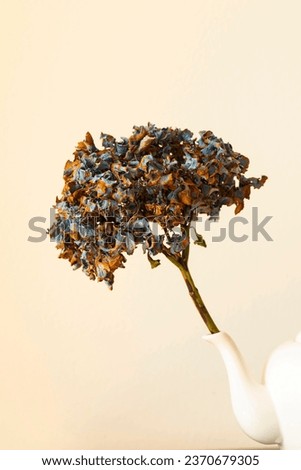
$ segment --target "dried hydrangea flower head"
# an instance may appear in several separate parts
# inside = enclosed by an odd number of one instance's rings
[[[74,154],[74,160],[66,163],[64,173],[65,183],[61,198],[57,198],[55,208],[55,220],[50,230],[50,236],[57,244],[57,248],[61,250],[60,257],[69,260],[74,269],[81,267],[92,280],[105,281],[112,289],[115,269],[124,267],[125,255],[132,255],[137,245],[141,244],[152,266],[160,264],[152,257],[162,253],[181,269],[183,275],[183,268],[188,272],[189,234],[190,224],[201,214],[206,214],[210,217],[218,217],[222,205],[235,205],[235,214],[243,210],[245,198],[249,199],[251,187],[260,188],[267,178],[248,178],[244,176],[249,164],[248,158],[233,150],[231,145],[218,138],[210,131],[202,131],[197,139],[189,129],[158,128],[150,123],[146,126],[134,126],[132,136],[117,140],[111,135],[101,134],[102,148],[98,150],[89,132],[83,142],[79,143]],[[160,227],[161,233],[153,230],[155,226]],[[204,244],[200,235],[196,242]]]

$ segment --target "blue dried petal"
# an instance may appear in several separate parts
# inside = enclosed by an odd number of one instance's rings
[[[95,235],[95,230],[91,227],[82,224],[80,225],[79,226],[79,233],[81,237],[85,238],[90,237],[94,237]]]
[[[80,168],[81,169],[78,169],[75,175],[75,179],[81,184],[85,181],[86,177],[86,172],[85,170]]]
[[[214,143],[210,143],[210,144],[205,147],[205,148],[201,150],[202,154],[208,156],[212,154],[215,150],[215,146]]]
[[[150,170],[152,168],[160,171],[161,172],[162,172],[164,168],[162,164],[158,161],[153,159],[153,160],[149,162],[149,166]]]
[[[149,122],[150,129],[150,133],[151,135],[156,137],[158,139],[156,140],[161,140],[162,136],[163,136],[164,130],[160,128],[156,128],[156,126],[150,123]]]
[[[89,169],[93,169],[97,156],[97,154],[95,153],[93,153],[88,156],[85,155],[80,158],[81,161],[84,167],[84,168]]]
[[[116,154],[119,156],[124,156],[128,149],[128,139],[126,138],[122,138],[120,142],[116,142]]]
[[[50,234],[51,239],[55,241],[58,244],[64,240],[64,232],[58,225],[55,230],[53,230]]]
[[[102,252],[105,253],[109,252],[111,250],[108,248],[106,248],[107,242],[107,238],[104,236],[100,237],[98,237],[97,240],[98,249]]]
[[[233,150],[232,145],[229,143],[225,143],[225,148],[228,153],[231,154]]]
[[[191,142],[193,135],[193,134],[190,130],[186,129],[185,130],[181,132],[180,137],[180,139],[184,141],[185,142]]]
[[[185,247],[185,243],[187,238],[187,236],[185,232],[181,233],[183,234],[178,234],[174,233],[168,243],[170,244],[170,250],[172,254],[174,254],[179,253],[183,251]]]
[[[112,163],[113,161],[113,159],[111,153],[107,152],[102,153],[99,157],[99,160],[103,162],[104,161],[109,162],[107,163]]]
[[[134,238],[132,234],[128,232],[126,235],[126,251],[128,255],[130,255],[134,252],[136,244]]]
[[[67,233],[71,232],[70,231],[71,221],[70,219],[65,219],[61,221],[60,226],[61,228],[62,226],[62,230],[63,230]]]
[[[128,165],[132,167],[136,167],[139,163],[139,161],[137,160],[130,160],[128,163]]]
[[[117,183],[117,181],[114,176],[112,172],[109,170],[107,171],[101,175],[100,179],[104,181],[107,184],[105,185],[111,186]]]
[[[183,166],[188,170],[195,170],[198,166],[198,160],[190,155],[190,154],[185,151],[184,157],[185,159],[185,163]]]
[[[81,254],[80,259],[82,263],[84,268],[88,268],[89,264],[87,258],[87,251],[84,250]]]
[[[211,176],[216,172],[217,168],[217,166],[213,164],[211,164],[208,169],[209,176]]]
[[[173,199],[178,199],[178,193],[182,191],[182,189],[179,185],[175,190],[170,192],[167,197],[167,198],[169,201]]]
[[[201,147],[204,147],[206,145],[203,139],[203,136],[201,132],[200,135],[201,133],[201,137],[197,140],[197,144]]]
[[[241,169],[246,170],[248,168],[249,162],[248,158],[242,155],[240,155],[239,154],[238,159]]]
[[[148,220],[144,218],[140,218],[142,219],[137,219],[132,225],[132,230],[135,234],[135,236],[139,236],[140,238],[143,234],[143,237],[145,237],[152,233],[151,229],[150,228]],[[138,231],[138,235],[137,233]]]
[[[101,155],[98,163],[94,171],[96,173],[100,173],[110,169],[110,165],[111,165],[113,161],[112,157],[109,153],[105,153]]]
[[[260,178],[256,178],[252,177],[253,178],[248,178],[248,180],[254,188],[259,189],[262,185],[262,181],[261,183]]]
[[[58,209],[67,210],[69,207],[69,203],[66,201],[61,201],[57,202],[56,206]]]
[[[102,210],[107,210],[110,206],[110,201],[107,199],[104,200],[100,203],[99,208]]]
[[[119,245],[123,243],[125,243],[126,236],[123,234],[122,234],[120,230],[116,233],[115,237],[116,243]]]
[[[105,278],[108,273],[99,263],[96,268],[97,276],[100,279],[105,279]]]
[[[177,160],[173,159],[171,162],[166,165],[167,170],[172,172],[177,170],[179,166],[179,162],[178,164]]]
[[[225,155],[225,151],[224,148],[220,147],[217,152],[216,154],[216,158],[220,160],[222,155],[223,156]]]

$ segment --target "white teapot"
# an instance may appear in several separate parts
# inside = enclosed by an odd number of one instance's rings
[[[258,383],[252,378],[236,345],[230,336],[223,332],[203,336],[205,340],[215,345],[221,354],[227,370],[229,380],[231,397],[234,414],[243,431],[251,438],[265,444],[278,444],[283,449],[301,449],[301,332],[294,341],[287,341],[276,349],[271,355],[266,365],[264,383]]]

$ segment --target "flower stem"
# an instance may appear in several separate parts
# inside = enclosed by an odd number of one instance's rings
[[[174,265],[178,267],[184,279],[190,295],[197,309],[208,329],[212,334],[220,332],[208,311],[196,286],[190,273],[187,262],[183,260],[181,256],[176,255],[172,255],[167,247],[163,247],[163,253]]]
[[[191,275],[187,265],[179,267],[179,268],[187,286],[190,295],[196,307],[207,327],[212,334],[220,332],[208,311],[196,286]]]

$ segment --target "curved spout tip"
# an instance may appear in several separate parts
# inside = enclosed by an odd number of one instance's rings
[[[203,335],[202,338],[203,339],[206,341],[210,342],[211,340],[211,336],[213,336],[213,334],[205,334],[207,335]],[[218,333],[214,333],[214,335],[216,334],[220,334]]]
[[[220,342],[220,341],[224,341],[227,337],[228,342],[230,340],[231,342],[231,337],[226,333],[222,331],[215,333],[213,333],[202,336],[202,339],[210,343],[216,344]]]

